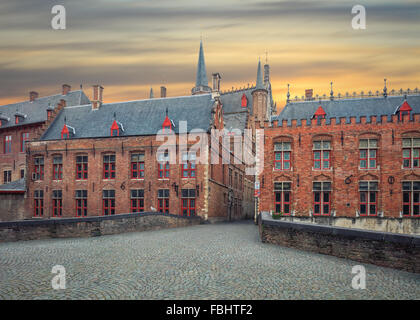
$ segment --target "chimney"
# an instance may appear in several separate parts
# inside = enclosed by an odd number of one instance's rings
[[[166,98],[167,90],[165,86],[161,86],[161,98]]]
[[[62,87],[62,95],[67,95],[71,90],[71,86],[67,84],[63,84]]]
[[[305,92],[305,100],[309,101],[313,100],[313,89],[306,89]]]
[[[29,94],[29,99],[32,103],[35,99],[37,99],[39,95],[38,92],[35,91],[31,91]]]
[[[92,109],[97,109],[101,106],[102,102],[103,94],[103,90],[104,88],[100,85],[94,85],[93,88],[93,94],[92,105]]]
[[[219,73],[213,73],[212,75],[213,91],[215,91],[219,92],[220,90],[220,85],[221,77]]]
[[[267,84],[270,80],[270,68],[268,64],[265,64],[264,67],[264,83]]]

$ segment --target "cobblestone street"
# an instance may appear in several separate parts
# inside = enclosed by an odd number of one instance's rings
[[[360,263],[334,257],[290,249],[260,242],[257,227],[250,221],[227,224],[201,225],[193,227],[89,238],[40,240],[0,244],[0,299],[420,299],[420,275],[365,264],[367,277],[365,290],[352,289],[352,266]],[[66,269],[67,289],[54,291],[51,286],[53,265],[63,265]]]

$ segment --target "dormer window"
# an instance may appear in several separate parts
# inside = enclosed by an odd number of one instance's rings
[[[72,127],[66,124],[65,123],[61,132],[61,139],[69,139],[70,137],[75,135],[75,129]]]
[[[27,115],[19,112],[17,111],[16,110],[15,117],[15,124],[19,124],[21,121],[27,117]]]
[[[323,106],[319,106],[316,112],[314,113],[313,118],[318,119],[316,120],[325,119],[326,115],[326,113],[322,107]]]
[[[241,101],[241,107],[246,108],[248,105],[248,100],[245,94],[245,92],[242,96]]]
[[[116,137],[120,136],[120,133],[124,131],[123,125],[119,122],[116,120],[115,119],[110,129],[110,133],[112,137]]]
[[[406,115],[410,116],[410,114],[412,110],[411,106],[408,104],[406,100],[405,100],[402,105],[398,107],[396,112],[395,113],[395,114],[399,114],[399,120],[401,121],[403,120],[403,116]]]
[[[162,129],[165,133],[169,133],[172,129],[172,122],[167,115],[166,115],[165,119],[162,125]]]

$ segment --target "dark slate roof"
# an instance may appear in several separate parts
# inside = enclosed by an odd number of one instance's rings
[[[238,113],[224,114],[224,125],[227,130],[238,129],[242,130],[246,129],[247,120],[248,114],[247,112],[240,112]]]
[[[0,185],[0,193],[15,192],[25,192],[26,189],[25,180],[23,177],[22,179],[11,182],[6,184]]]
[[[252,101],[253,103],[252,93],[255,89],[255,87],[245,89],[231,92],[228,92],[222,93],[220,97],[223,107],[224,114],[231,113],[240,112],[244,111],[245,108],[241,107],[241,100],[244,92],[248,100],[248,109],[252,114]]]
[[[331,100],[321,101],[288,102],[281,112],[277,117],[272,117],[271,120],[279,120],[279,125],[281,125],[283,120],[288,120],[289,122],[293,119],[298,120],[298,126],[301,119],[311,119],[320,105],[326,111],[327,124],[330,118],[336,118],[345,117],[349,123],[351,117],[356,117],[356,121],[360,122],[360,116],[366,116],[368,123],[370,120],[369,116],[378,116],[377,121],[380,121],[380,115],[386,115],[391,116],[404,101],[404,96],[388,96],[387,98],[381,97],[368,98],[350,99]],[[411,114],[420,113],[420,95],[413,95],[411,96],[407,96],[407,101],[413,110]]]
[[[65,100],[67,106],[72,106],[90,103],[90,101],[81,89],[76,91],[72,91],[65,95],[60,94],[44,97],[37,98],[33,102],[27,101],[16,103],[0,106],[0,114],[1,118],[9,118],[9,121],[2,121],[1,129],[2,128],[14,127],[28,124],[42,122],[47,120],[47,112],[48,106],[55,107],[59,103],[61,99]],[[27,115],[27,118],[20,118],[19,124],[15,124],[15,113]]]
[[[102,137],[110,137],[110,129],[114,121],[114,112],[117,121],[121,123],[124,128],[124,132],[120,132],[120,136],[153,135],[162,129],[162,124],[166,116],[166,109],[168,109],[168,116],[176,125],[174,129],[175,133],[179,133],[179,121],[187,121],[187,130],[196,129],[209,130],[212,120],[212,112],[214,101],[210,94],[190,96],[152,99],[115,103],[102,104],[97,110],[92,110],[91,104],[81,106],[67,107],[62,110],[41,138],[41,140],[52,140],[61,139],[61,131],[64,125],[65,119],[67,125],[74,127],[75,133],[70,139]]]

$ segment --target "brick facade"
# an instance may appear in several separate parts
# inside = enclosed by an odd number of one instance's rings
[[[413,114],[411,121],[409,115],[404,115],[401,122],[396,115],[392,115],[391,122],[385,115],[378,119],[372,116],[369,122],[365,117],[360,117],[360,123],[356,123],[356,117],[351,117],[349,123],[345,123],[345,119],[341,119],[337,123],[335,118],[331,118],[331,123],[327,125],[325,119],[307,121],[302,119],[301,125],[297,126],[297,120],[284,121],[279,125],[278,121],[273,121],[272,126],[267,122],[260,127],[265,127],[265,148],[264,169],[259,178],[261,185],[261,195],[259,203],[259,211],[276,212],[274,187],[276,182],[291,182],[290,199],[290,214],[298,216],[309,216],[314,215],[314,182],[331,182],[331,190],[328,199],[330,207],[330,215],[349,217],[356,217],[361,215],[361,196],[359,186],[360,181],[371,181],[378,182],[378,188],[376,192],[376,212],[377,216],[394,217],[419,217],[418,214],[403,215],[403,200],[402,181],[420,181],[420,168],[403,168],[402,143],[404,138],[420,138],[420,114]],[[377,140],[376,157],[376,168],[360,169],[360,158],[361,140],[372,139]],[[330,141],[330,160],[329,169],[316,169],[314,162],[314,141]],[[290,168],[285,170],[276,170],[274,144],[281,142],[290,143]],[[281,210],[276,210],[284,212],[284,206],[280,202]],[[283,199],[278,198],[277,204]]]
[[[158,177],[158,163],[156,156],[158,149],[162,142],[156,141],[156,136],[139,136],[135,137],[111,137],[107,138],[48,141],[35,141],[30,143],[28,162],[28,169],[30,174],[27,181],[28,189],[28,218],[33,216],[35,211],[35,191],[43,190],[43,218],[53,217],[53,190],[60,190],[62,194],[62,213],[60,217],[76,217],[76,190],[87,190],[87,216],[94,216],[103,215],[103,190],[115,190],[115,213],[131,213],[130,191],[136,189],[144,190],[144,211],[158,210],[158,190],[165,189],[169,190],[169,212],[173,214],[182,215],[181,202],[183,189],[195,189],[195,209],[196,215],[212,220],[225,220],[229,218],[234,219],[252,216],[252,196],[246,199],[243,196],[243,190],[245,174],[243,165],[219,165],[197,164],[195,178],[183,178],[181,166],[178,162],[170,165],[170,177],[163,179]],[[131,179],[131,156],[134,152],[144,154],[144,178],[138,179]],[[115,155],[115,179],[103,179],[104,156],[110,154]],[[88,178],[84,180],[76,178],[76,156],[88,156]],[[53,177],[53,158],[60,155],[62,159],[62,179],[58,180]],[[42,180],[31,176],[36,172],[34,160],[41,156],[44,161],[44,176]],[[230,169],[238,178],[238,182],[230,185],[228,178]],[[227,198],[230,189],[233,193],[232,201]],[[176,155],[179,160],[179,147]],[[232,203],[232,209],[228,204]]]

